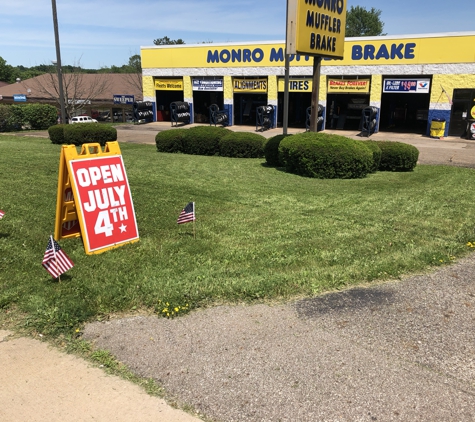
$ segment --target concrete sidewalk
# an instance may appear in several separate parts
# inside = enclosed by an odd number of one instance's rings
[[[45,343],[29,338],[9,338],[10,332],[0,329],[0,422],[77,422],[82,421],[153,422],[161,421],[174,422],[192,422],[198,420],[185,412],[172,408],[161,399],[147,395],[140,387],[114,376],[107,375],[103,370],[93,367],[83,360],[71,355],[66,354],[50,347]]]

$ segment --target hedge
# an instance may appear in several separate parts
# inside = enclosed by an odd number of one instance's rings
[[[188,154],[197,155],[207,155],[205,156],[219,155],[220,151],[219,141],[225,136],[233,132],[226,128],[210,126],[197,126],[188,129],[184,132],[183,139],[183,152]]]
[[[58,113],[57,108],[53,106],[48,104],[42,104],[35,103],[24,106],[24,117],[25,121],[29,124],[30,128],[36,130],[43,130],[48,129],[52,125],[56,124],[58,117]]]
[[[277,135],[268,139],[264,147],[264,153],[266,161],[269,166],[277,167],[283,165],[279,160],[279,146],[281,142],[285,137],[290,136],[290,134],[282,135]]]
[[[375,141],[381,150],[381,159],[379,167],[379,171],[392,171],[396,172],[411,171],[416,167],[419,155],[419,150],[412,145],[399,142],[385,141]]]
[[[177,129],[169,130],[158,132],[155,138],[157,149],[160,152],[174,153],[183,152],[184,149],[183,140],[185,136],[185,132],[190,129],[179,128]]]
[[[21,130],[25,127],[35,130],[44,130],[55,124],[58,116],[56,107],[48,104],[31,103],[33,104],[16,105],[18,104],[8,105],[0,105],[0,131],[10,131]]]
[[[264,157],[264,146],[266,142],[266,138],[259,134],[244,132],[232,132],[231,130],[229,134],[220,139],[219,144],[221,156],[239,158],[259,158]]]
[[[82,123],[78,124],[66,124],[56,125],[48,128],[49,137],[53,144],[68,144],[81,145],[87,143],[98,143],[103,147],[107,142],[116,141],[117,139],[117,130],[112,126],[95,123]]]
[[[376,172],[379,169],[380,165],[382,152],[376,141],[369,140],[365,141],[364,140],[365,145],[370,149],[373,155],[373,164],[371,170],[372,173]]]
[[[64,128],[69,125],[65,124],[60,124],[49,127],[48,130],[49,138],[53,144],[63,144],[65,143],[64,134]]]
[[[286,171],[308,177],[327,179],[340,178],[345,179],[365,177],[371,170],[373,163],[373,154],[363,141],[354,140],[342,136],[310,132],[289,136],[282,140],[279,147],[279,159],[285,167]]]

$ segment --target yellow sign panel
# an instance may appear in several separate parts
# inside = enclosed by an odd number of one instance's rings
[[[337,58],[343,58],[344,54],[345,40],[346,16],[346,0],[295,0],[290,2],[289,7],[296,7],[296,12],[289,14],[295,17],[295,30],[291,32],[294,36],[295,50],[297,53],[317,56]]]
[[[255,92],[263,93],[267,92],[267,78],[247,79],[233,78],[233,88],[234,92],[238,92],[257,93]]]
[[[183,80],[181,79],[155,79],[155,89],[158,90],[178,91],[182,91],[183,89]]]
[[[475,35],[467,35],[462,33],[457,35],[438,34],[418,37],[392,36],[346,39],[343,59],[326,59],[322,60],[322,66],[376,66],[410,64],[408,65],[459,63],[473,63],[474,59],[473,47],[475,43]],[[285,58],[284,51],[285,43],[266,42],[241,44],[202,44],[190,46],[160,47],[145,47],[141,49],[142,65],[143,69],[226,68],[273,67],[283,67]],[[290,56],[290,67],[313,67],[313,58],[309,55],[294,54]],[[170,79],[175,84],[181,80]]]
[[[352,79],[329,79],[327,86],[327,93],[370,93],[370,79],[360,79],[356,80]]]
[[[289,83],[288,92],[312,92],[313,83],[312,79],[304,78],[302,79],[290,79]],[[278,92],[285,92],[285,78],[279,78],[278,83]]]
[[[471,113],[472,118],[474,118],[475,120],[475,105],[473,108],[472,106]]]

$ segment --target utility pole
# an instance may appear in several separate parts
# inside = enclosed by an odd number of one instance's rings
[[[54,27],[55,38],[56,52],[56,58],[57,72],[59,91],[59,99],[61,111],[61,122],[62,124],[66,123],[66,117],[64,97],[63,88],[63,83],[62,72],[61,59],[59,38],[58,23],[57,19],[56,0],[52,0],[53,21]]]

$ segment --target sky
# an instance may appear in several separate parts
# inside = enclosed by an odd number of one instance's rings
[[[153,46],[153,40],[167,36],[172,39],[182,38],[186,44],[213,42],[277,41],[285,39],[286,0],[80,0],[56,0],[62,64],[95,69],[126,64],[130,56],[140,53],[140,46]],[[56,53],[51,0],[0,0],[0,55],[9,65],[30,67],[50,63],[56,59]],[[380,10],[385,32],[390,35],[475,31],[475,0],[448,1],[444,0],[347,0],[347,6],[361,6],[369,10],[373,7]]]

